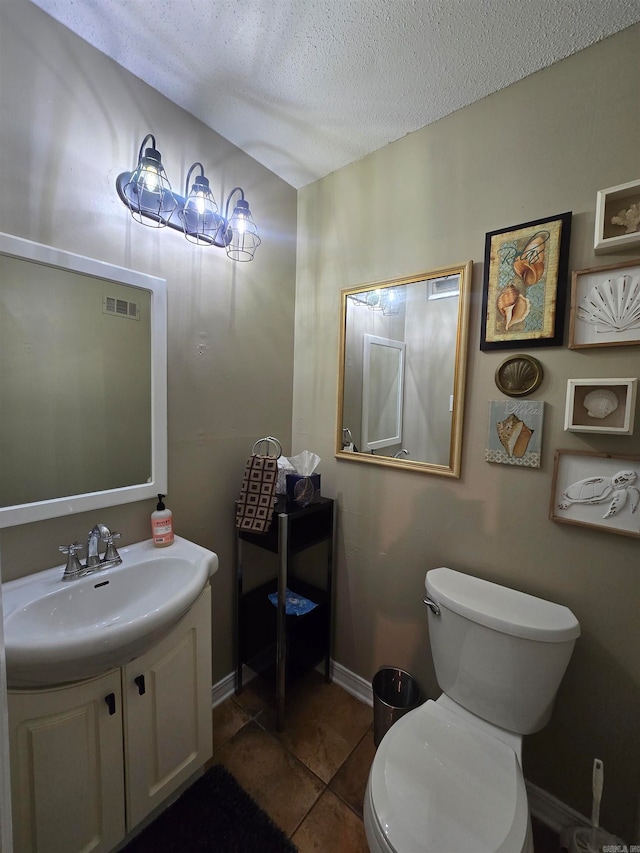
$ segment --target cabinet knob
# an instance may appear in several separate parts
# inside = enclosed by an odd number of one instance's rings
[[[105,698],[105,702],[109,710],[109,715],[114,715],[116,712],[116,698],[114,692],[108,694]]]
[[[135,677],[134,682],[138,688],[139,695],[144,695],[146,691],[145,682],[145,678],[143,674]]]

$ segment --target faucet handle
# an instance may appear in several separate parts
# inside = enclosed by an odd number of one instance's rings
[[[67,546],[59,546],[58,550],[68,557],[67,562],[62,579],[64,581],[72,580],[80,577],[84,570],[78,559],[76,552],[84,547],[82,543],[78,541]]]
[[[66,555],[73,556],[75,555],[76,551],[80,550],[85,546],[79,541],[65,546],[59,546],[58,549],[60,552]]]
[[[115,561],[119,563],[122,561],[114,544],[114,539],[119,539],[122,535],[118,532],[111,532],[111,530],[106,538],[106,545],[107,545],[103,559],[103,562],[110,562]]]

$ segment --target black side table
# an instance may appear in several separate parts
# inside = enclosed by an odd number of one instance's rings
[[[243,690],[242,669],[244,663],[255,671],[275,680],[277,731],[283,730],[286,686],[297,676],[325,661],[325,679],[331,681],[330,665],[332,614],[332,582],[334,539],[334,500],[323,497],[303,508],[281,496],[277,502],[271,526],[264,535],[237,530],[235,614],[236,639],[235,646],[236,679],[235,692],[239,695]],[[277,577],[245,593],[243,580],[245,571],[243,542],[277,554]],[[291,569],[292,557],[322,542],[327,542],[326,583],[322,588],[295,576]],[[317,606],[303,615],[286,614],[286,589],[313,602]],[[268,596],[276,593],[277,597],[275,607]]]

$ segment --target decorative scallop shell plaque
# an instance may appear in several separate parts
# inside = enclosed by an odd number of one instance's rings
[[[526,396],[536,390],[542,382],[543,376],[543,368],[539,361],[531,356],[525,355],[508,357],[497,369],[495,375],[496,386],[507,396],[516,397]]]

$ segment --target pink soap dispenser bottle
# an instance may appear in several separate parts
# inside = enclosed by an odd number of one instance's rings
[[[151,515],[152,537],[153,543],[155,547],[166,547],[174,543],[173,519],[171,510],[167,509],[163,501],[164,495],[158,493],[158,501],[156,509]]]

